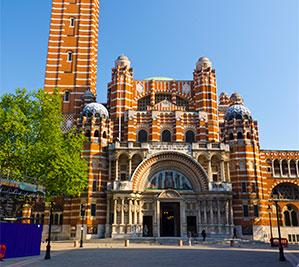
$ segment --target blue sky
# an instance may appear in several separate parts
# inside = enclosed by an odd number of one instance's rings
[[[98,101],[106,103],[106,85],[111,77],[111,69],[117,56],[122,53],[128,55],[131,60],[136,80],[151,76],[167,76],[179,79],[191,79],[195,63],[200,56],[205,55],[211,59],[216,70],[218,87],[218,93],[225,91],[229,93],[237,91],[244,97],[245,103],[253,113],[253,117],[259,122],[259,128],[261,147],[265,149],[288,149],[299,150],[299,1],[295,0],[208,0],[101,0],[98,81],[97,85]],[[20,86],[31,90],[43,87],[51,6],[51,0],[0,0],[1,10],[0,87],[1,93],[12,92]]]

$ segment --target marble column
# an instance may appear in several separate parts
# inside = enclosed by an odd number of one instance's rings
[[[121,200],[121,225],[124,225],[124,201],[125,201],[123,197]]]
[[[213,230],[214,226],[213,228],[214,224],[214,220],[213,207],[213,200],[208,201],[211,202],[209,204],[210,208],[209,206],[210,210],[210,215],[211,227]]]
[[[280,176],[283,177],[282,165],[282,161],[281,159],[279,163],[280,169]]]
[[[203,201],[204,205],[204,224],[206,228],[207,225],[207,208],[208,202],[205,200]]]
[[[130,180],[132,173],[132,157],[129,157],[129,168],[128,173],[129,171],[128,175]]]
[[[213,180],[212,174],[212,170],[211,159],[209,159],[208,162],[208,177],[210,182],[214,181]]]
[[[275,177],[276,176],[275,173],[274,164],[274,160],[272,160],[272,176]]]
[[[226,181],[225,172],[225,164],[223,160],[221,160],[220,165],[221,177],[221,181],[224,182]]]
[[[143,204],[141,200],[139,200],[139,223],[141,226],[143,217],[142,214],[143,216],[142,211],[142,206]]]
[[[133,224],[132,223],[132,201],[133,200],[129,199],[129,205],[128,214],[129,212],[128,217],[129,225]]]
[[[288,176],[291,177],[291,171],[290,164],[290,160],[288,160]]]
[[[114,199],[114,222],[113,222],[116,226],[117,222],[117,199]]]
[[[218,233],[221,233],[221,213],[220,200],[217,200],[217,219],[218,229]]]
[[[134,200],[134,224],[137,225],[137,200]]]
[[[118,181],[119,180],[119,176],[118,163],[118,157],[115,161],[115,180]]]
[[[108,163],[108,181],[112,180],[111,173],[111,167],[112,163],[110,158],[109,156]]]

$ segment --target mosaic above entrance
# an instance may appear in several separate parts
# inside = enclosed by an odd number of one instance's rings
[[[193,190],[191,182],[184,176],[184,175],[177,171],[173,170],[164,170],[156,173],[152,176],[150,178],[146,188],[147,189],[151,190],[156,189],[160,190],[165,189],[187,190]]]

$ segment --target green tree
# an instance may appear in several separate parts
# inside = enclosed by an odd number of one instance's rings
[[[29,93],[24,89],[19,89],[13,94],[6,94],[1,97],[0,102],[0,162],[1,172],[5,174],[13,174],[21,179],[26,176],[35,177],[41,183],[45,185],[47,197],[58,196],[76,196],[86,188],[88,179],[87,174],[87,162],[82,158],[81,153],[83,147],[84,137],[74,126],[67,132],[62,132],[63,117],[61,111],[61,98],[57,90],[52,95],[44,93],[41,89],[35,93]]]

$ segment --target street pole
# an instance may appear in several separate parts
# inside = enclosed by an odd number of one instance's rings
[[[279,214],[278,201],[276,200],[274,200],[276,209],[277,221],[278,232],[279,242],[279,260],[281,261],[285,261],[285,258],[283,248],[281,241],[281,237],[280,226]]]
[[[270,240],[272,244],[273,237],[272,224],[271,212],[272,210],[270,206],[270,205],[268,205],[268,209],[269,213],[268,211],[269,215],[270,227],[270,235],[271,239]]]
[[[81,204],[81,216],[82,220],[81,231],[80,246],[81,247],[83,247],[83,238],[84,222],[85,208],[84,204]]]
[[[43,259],[47,260],[51,258],[50,254],[51,246],[50,244],[51,240],[51,231],[53,215],[52,212],[53,214],[53,203],[51,200],[50,204],[49,217],[49,223],[48,234],[46,250],[45,258]]]

